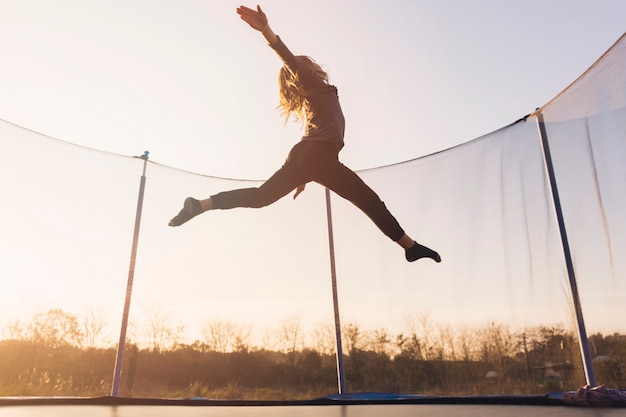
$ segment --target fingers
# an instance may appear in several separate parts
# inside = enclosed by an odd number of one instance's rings
[[[237,12],[243,20],[254,18],[257,13],[258,12],[254,10],[244,6],[241,6],[237,8]]]
[[[241,16],[247,16],[251,17],[260,16],[258,15],[264,16],[264,12],[261,10],[260,6],[257,6],[257,10],[252,9],[245,6],[239,6],[237,9],[237,13]]]
[[[240,16],[240,17],[244,18],[244,16],[249,17],[250,17],[255,13],[257,13],[255,11],[244,6],[241,6],[237,8],[237,12]]]
[[[254,13],[255,11],[255,10],[245,6],[242,5],[237,8],[237,11],[243,11],[250,12]]]
[[[257,10],[252,9],[245,6],[239,6],[237,9],[237,13],[239,14],[240,18],[251,26],[255,29],[260,30],[267,25],[267,18],[265,14],[259,6],[257,6]]]

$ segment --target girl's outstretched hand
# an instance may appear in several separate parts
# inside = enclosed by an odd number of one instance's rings
[[[244,6],[237,7],[237,12],[242,20],[249,24],[252,28],[258,31],[262,32],[268,28],[268,21],[267,17],[258,4],[256,10],[254,10]]]

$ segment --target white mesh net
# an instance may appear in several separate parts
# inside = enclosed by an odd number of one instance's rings
[[[359,172],[413,238],[441,252],[442,264],[424,260],[408,264],[401,249],[379,232],[370,220],[349,203],[332,195],[332,211],[341,323],[369,335],[373,347],[378,334],[381,348],[391,351],[395,335],[416,333],[426,347],[429,337],[450,358],[459,358],[461,336],[478,337],[478,330],[500,322],[514,331],[537,326],[573,326],[572,309],[560,238],[545,169],[535,116],[454,148],[411,161]],[[261,210],[239,209],[206,213],[177,229],[166,226],[187,196],[204,197],[222,191],[260,183],[207,177],[148,162],[147,179],[130,316],[129,341],[150,348],[168,348],[175,343],[209,342],[211,323],[228,323],[248,348],[284,351],[309,347],[332,350],[333,307],[331,293],[326,209],[323,188],[312,184],[295,202],[289,197]],[[0,121],[0,192],[3,197],[0,276],[1,312],[6,338],[16,337],[28,330],[28,316],[57,307],[81,317],[102,317],[103,329],[92,326],[92,340],[83,343],[109,347],[116,344],[126,287],[142,159],[115,155],[71,145]],[[626,299],[626,149],[626,39],[622,38],[584,75],[543,108],[588,334],[626,332],[622,318]],[[346,336],[347,352],[357,348],[353,332]],[[230,338],[220,349],[234,350]]]

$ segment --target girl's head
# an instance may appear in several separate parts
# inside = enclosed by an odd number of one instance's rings
[[[292,113],[296,120],[300,120],[305,121],[310,110],[306,98],[307,92],[301,85],[298,79],[299,74],[295,74],[290,71],[287,66],[283,66],[279,73],[279,92],[280,100],[279,105],[287,121]],[[301,71],[310,71],[321,80],[328,83],[328,75],[313,59],[307,56],[297,56],[300,65]]]

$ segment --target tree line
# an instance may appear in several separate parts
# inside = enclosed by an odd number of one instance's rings
[[[585,384],[578,345],[575,335],[561,324],[537,326],[514,331],[506,324],[492,322],[478,327],[458,328],[429,322],[428,316],[421,316],[402,333],[392,333],[384,329],[366,330],[357,323],[349,323],[342,328],[345,376],[348,392],[377,392],[431,395],[532,394],[576,389]],[[131,340],[127,343],[120,395],[132,397],[243,399],[309,399],[337,393],[337,372],[333,328],[321,326],[308,334],[307,344],[300,320],[290,319],[283,323],[258,346],[251,342],[252,327],[223,321],[208,322],[203,329],[203,339],[190,344],[178,342],[181,328],[156,319],[150,331],[154,336],[150,344],[140,347]],[[52,309],[34,315],[28,323],[14,322],[6,328],[4,339],[0,341],[0,396],[48,396],[52,395],[109,396],[117,346],[98,346],[97,341],[104,324],[92,314],[82,319],[60,309]],[[589,337],[598,382],[617,389],[626,389],[626,335],[618,334],[607,335],[596,334]]]

